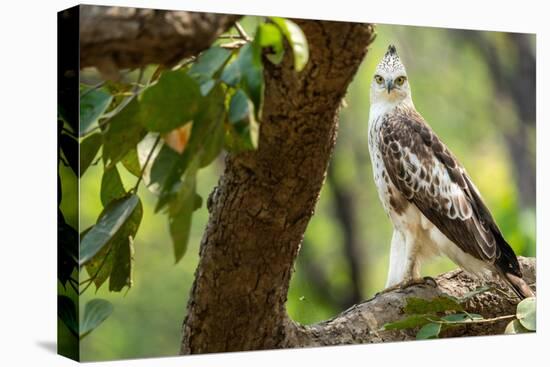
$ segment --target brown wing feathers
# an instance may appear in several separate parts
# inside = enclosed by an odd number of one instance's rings
[[[396,114],[386,115],[381,128],[380,148],[388,175],[393,183],[410,202],[414,203],[425,216],[443,233],[464,251],[479,259],[494,263],[499,271],[512,274],[521,279],[521,273],[517,259],[512,249],[504,239],[498,227],[473,184],[463,169],[449,150],[423,120],[415,110],[397,110]]]

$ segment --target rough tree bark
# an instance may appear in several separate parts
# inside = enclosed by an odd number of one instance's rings
[[[234,15],[134,8],[80,5],[80,67],[95,66],[102,70],[134,68],[150,64],[170,65],[186,57],[192,56],[209,47],[216,37],[232,26],[242,16]]]

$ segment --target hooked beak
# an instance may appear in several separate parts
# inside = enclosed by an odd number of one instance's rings
[[[386,83],[386,88],[388,95],[393,88],[394,87],[393,82],[392,80],[387,80]]]

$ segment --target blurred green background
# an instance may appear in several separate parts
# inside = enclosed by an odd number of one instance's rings
[[[367,134],[370,83],[376,66],[390,42],[395,44],[408,73],[416,108],[461,161],[478,187],[507,239],[519,255],[535,256],[535,36],[494,32],[466,31],[421,27],[378,25],[376,39],[349,89],[341,116],[337,145],[315,214],[308,227],[292,280],[288,300],[288,311],[294,320],[306,324],[324,320],[383,289],[387,271],[391,225],[380,204],[373,181],[367,145]],[[115,311],[103,324],[84,339],[81,345],[82,361],[167,356],[177,355],[179,348],[181,327],[198,257],[198,248],[209,214],[204,206],[194,214],[189,248],[183,260],[175,266],[166,216],[153,213],[155,198],[143,185],[139,191],[144,204],[144,216],[135,241],[135,284],[128,292],[109,293],[107,285],[96,292],[93,286],[81,298],[81,310],[86,301],[96,297],[105,298],[114,304]],[[99,194],[102,171],[101,164],[90,167],[81,180],[80,203],[80,228],[86,228],[94,223],[102,208]],[[198,192],[205,199],[216,184],[223,167],[222,158],[198,174]],[[64,183],[62,208],[69,222],[76,227],[78,220],[76,209],[69,199],[78,193],[68,192],[70,185]],[[424,266],[424,274],[434,275],[456,268],[448,259],[437,259]],[[126,188],[132,186],[136,179],[120,168]],[[249,16],[243,23],[252,31],[256,19]],[[69,171],[63,180],[75,180]],[[89,276],[83,271],[81,281]]]

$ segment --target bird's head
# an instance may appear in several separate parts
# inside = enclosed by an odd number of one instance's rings
[[[410,100],[411,93],[406,71],[398,55],[394,45],[389,45],[388,49],[376,69],[371,85],[371,103],[384,102],[395,104]]]

